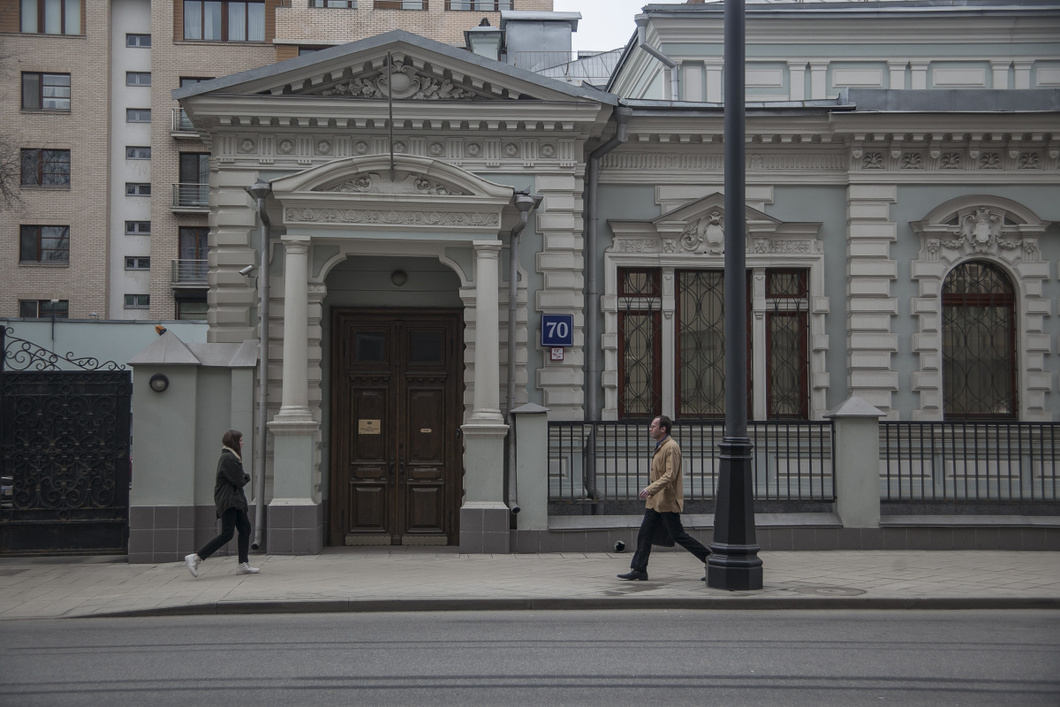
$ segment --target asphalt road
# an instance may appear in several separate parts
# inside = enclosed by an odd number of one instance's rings
[[[0,622],[0,705],[325,705],[766,705],[1060,705],[1060,611],[858,611],[666,611],[382,613],[10,621]]]

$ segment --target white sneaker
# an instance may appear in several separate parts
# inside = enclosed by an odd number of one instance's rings
[[[193,553],[186,556],[185,559],[186,565],[189,571],[194,577],[198,577],[198,567],[201,562],[201,560],[197,554]]]
[[[244,562],[239,564],[237,568],[237,574],[256,574],[260,572],[260,568],[251,567],[248,562]]]

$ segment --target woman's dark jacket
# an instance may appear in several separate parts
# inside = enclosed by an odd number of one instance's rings
[[[250,481],[250,476],[245,473],[239,457],[230,449],[226,447],[222,452],[218,463],[217,470],[214,496],[217,516],[221,517],[225,511],[231,508],[242,509],[245,513],[248,509],[248,503],[242,488]]]

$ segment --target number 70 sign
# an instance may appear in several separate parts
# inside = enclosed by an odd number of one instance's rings
[[[541,347],[573,347],[573,315],[567,314],[541,314]]]

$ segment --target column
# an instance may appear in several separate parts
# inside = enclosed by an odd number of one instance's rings
[[[267,525],[267,552],[274,554],[315,554],[321,552],[323,541],[322,512],[314,482],[316,445],[319,423],[314,419],[308,403],[308,356],[307,335],[309,238],[283,238],[284,250],[283,356],[281,409],[268,426],[274,437],[273,456],[273,496],[268,506]]]
[[[505,475],[504,438],[508,430],[499,407],[499,253],[502,245],[499,240],[473,241],[475,252],[475,338],[473,410],[467,423],[462,426],[464,442],[464,499],[460,513],[460,550],[466,553],[509,553],[511,514],[505,502]]]

